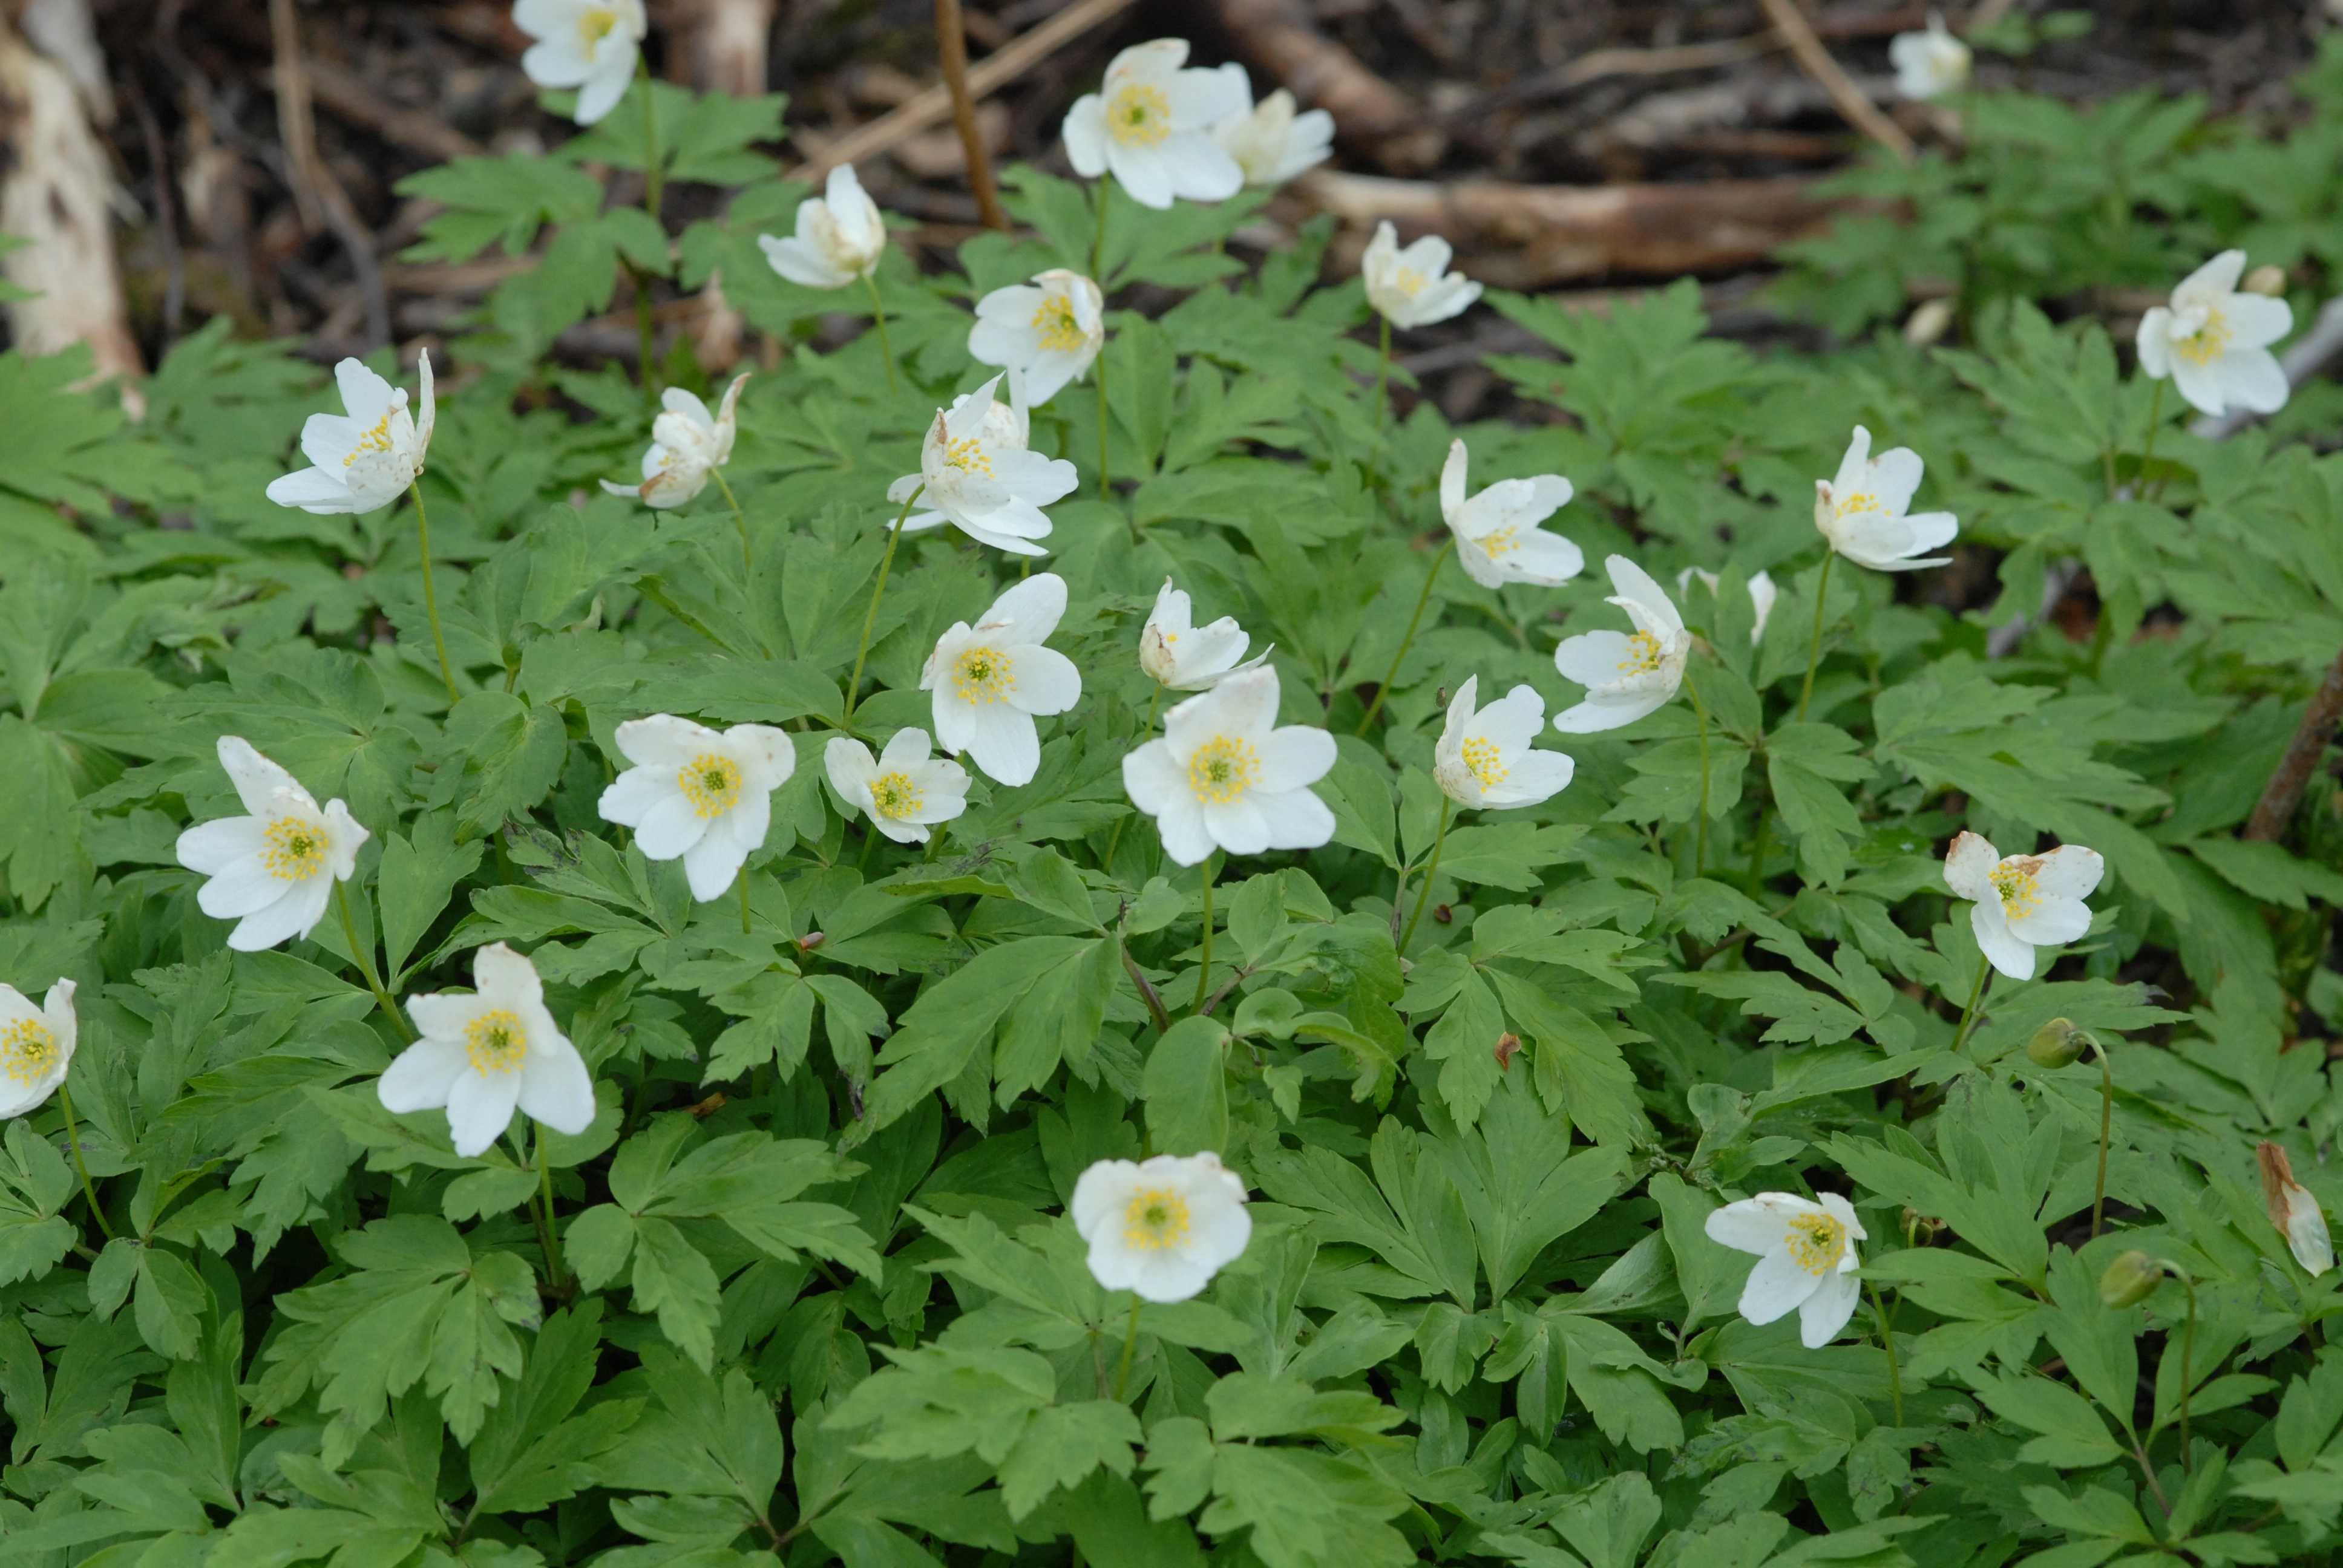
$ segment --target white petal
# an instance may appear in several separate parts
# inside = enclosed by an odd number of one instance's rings
[[[1947,886],[1957,897],[1980,901],[1990,901],[1997,897],[1990,879],[2001,861],[1999,853],[1990,842],[1974,832],[1964,830],[1956,835],[1946,857],[1944,876]]]
[[[330,879],[319,877],[292,888],[269,907],[245,917],[228,936],[227,946],[237,951],[263,951],[309,933],[323,915],[329,894]]]
[[[1983,953],[1995,970],[2015,981],[2032,980],[2036,965],[2035,949],[2013,934],[2005,918],[1997,898],[1971,904],[1972,930]]]
[[[1845,1328],[1859,1302],[1862,1287],[1853,1273],[1837,1273],[1825,1277],[1800,1306],[1801,1343],[1807,1349],[1818,1349],[1830,1343]]]
[[[1800,1306],[1815,1292],[1823,1278],[1805,1270],[1785,1250],[1776,1249],[1763,1254],[1752,1268],[1736,1308],[1750,1323],[1760,1325],[1773,1322]]]
[[[485,1075],[468,1069],[451,1083],[447,1107],[450,1136],[457,1154],[475,1158],[494,1144],[508,1128],[517,1106],[522,1074],[511,1071]]]
[[[556,1050],[541,1054],[532,1050],[518,1073],[518,1107],[537,1121],[573,1137],[587,1131],[598,1112],[590,1076],[577,1050],[565,1042]]]
[[[384,1071],[377,1082],[377,1096],[384,1108],[397,1114],[447,1106],[451,1087],[458,1075],[470,1070],[465,1048],[447,1040],[426,1038],[406,1048]]]

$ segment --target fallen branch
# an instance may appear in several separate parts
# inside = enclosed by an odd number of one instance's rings
[[[1750,36],[1668,47],[1598,49],[1553,67],[1534,73],[1449,111],[1441,117],[1446,123],[1466,123],[1503,108],[1560,95],[1596,80],[1621,75],[1652,75],[1714,68],[1758,57],[1784,46],[1784,41],[1777,33],[1769,32]]]
[[[2256,805],[2242,835],[2246,840],[2275,843],[2281,839],[2343,716],[2343,654],[2338,654],[2308,708],[2290,743]]]
[[[1830,54],[1793,0],[1760,0],[1767,16],[1785,39],[1802,68],[1825,90],[1848,123],[1885,147],[1903,163],[1910,164],[1916,153],[1911,138],[1871,102]]]
[[[1370,69],[1349,50],[1322,32],[1302,0],[1218,0],[1217,17],[1239,52],[1256,67],[1290,90],[1303,105],[1325,109],[1334,117],[1338,134],[1350,142],[1371,142],[1422,131],[1423,110],[1411,96]]]
[[[294,0],[270,0],[269,10],[275,55],[273,75],[285,176],[305,226],[330,228],[349,256],[364,306],[368,347],[389,342],[391,334],[388,297],[371,236],[338,182],[317,153],[307,65],[301,50]]]
[[[305,59],[307,85],[314,100],[343,120],[368,129],[395,146],[444,162],[482,154],[486,149],[436,114],[401,107],[385,101],[359,75],[322,60]]]
[[[965,25],[960,0],[934,0],[939,63],[964,156],[969,184],[985,226],[1005,233],[1011,226],[1001,206],[968,78]]]
[[[680,67],[685,78],[699,89],[719,91],[739,98],[766,93],[769,84],[768,45],[775,10],[773,0],[690,0],[690,4],[675,5],[670,12],[670,70]]]

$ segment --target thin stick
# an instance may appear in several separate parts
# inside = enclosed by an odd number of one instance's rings
[[[907,499],[890,530],[880,573],[866,616],[856,659],[846,692],[841,729],[850,725],[872,629],[891,565],[891,561],[910,511],[926,487],[922,483]]]
[[[1870,101],[1829,53],[1793,0],[1760,0],[1765,12],[1786,43],[1803,69],[1824,88],[1837,108],[1854,126],[1885,147],[1900,162],[1909,166],[1915,159],[1916,150],[1910,137]]]
[[[1430,898],[1444,843],[1444,836],[1453,814],[1453,803],[1443,795],[1442,810],[1432,854],[1426,866],[1416,902],[1396,951],[1403,957],[1423,918]]]
[[[1825,607],[1827,603],[1827,586],[1836,551],[1833,549],[1826,552],[1823,568],[1817,583],[1815,617],[1808,663],[1802,686],[1796,720],[1804,723],[1808,710],[1825,625]]]
[[[1396,678],[1406,653],[1412,646],[1441,567],[1454,547],[1454,537],[1452,533],[1432,562],[1402,642],[1389,670],[1353,734],[1363,737],[1379,714]]]
[[[116,1234],[96,1195],[78,1138],[69,1090],[61,1081],[58,1087],[59,1100],[65,1121],[68,1142],[86,1200],[103,1234],[110,1241],[116,1238]]]
[[[1213,942],[1213,926],[1212,892],[1218,850],[1207,855],[1202,864],[1202,956],[1196,994],[1191,1012],[1201,1012],[1207,998]]]
[[[900,391],[890,339],[886,315],[875,278],[875,272],[867,272],[862,276],[870,293],[874,315],[874,324],[886,369],[890,394]]]
[[[2287,829],[2343,715],[2343,652],[2338,654],[2304,714],[2296,733],[2259,799],[2241,837],[2249,841],[2279,842]]]
[[[1990,960],[1982,955],[1972,990],[1962,1016],[1951,1050],[1956,1054],[1959,1053],[1967,1036],[1979,1002],[1990,964]]]
[[[747,587],[747,576],[753,573],[753,564],[749,537],[742,509],[721,471],[721,467],[710,468],[711,477],[715,478],[729,507],[739,535],[743,552],[744,578],[742,586]]]
[[[410,495],[417,513],[419,547],[426,606],[440,669],[451,707],[460,701],[446,647],[437,602],[428,535],[427,515],[419,491],[419,481],[410,481]]]
[[[346,884],[338,880],[335,883],[334,893],[347,939],[363,976],[378,1006],[392,1023],[403,1042],[412,1044],[415,1038],[375,969],[368,944],[361,943],[347,897]]]
[[[971,189],[985,226],[1005,232],[1011,228],[1010,220],[1000,204],[987,153],[983,146],[969,82],[965,32],[960,0],[935,0],[939,62],[964,154]]]

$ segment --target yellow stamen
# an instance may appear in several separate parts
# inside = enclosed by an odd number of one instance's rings
[[[387,411],[373,427],[363,435],[345,459],[345,467],[353,467],[360,457],[372,453],[387,454],[393,449],[390,433],[391,421],[397,409],[396,405]]]
[[[742,776],[739,765],[731,759],[713,753],[702,753],[679,771],[676,781],[694,807],[697,815],[704,819],[720,815],[739,804],[742,788]]]
[[[1481,537],[1476,542],[1484,554],[1493,558],[1500,558],[1521,548],[1520,528],[1517,525],[1508,525]]]
[[[273,820],[264,833],[265,846],[261,853],[264,865],[277,879],[293,882],[305,881],[324,869],[330,841],[325,831],[297,818],[283,817]]]
[[[581,45],[588,54],[593,54],[601,40],[616,28],[619,17],[616,10],[604,7],[592,7],[584,12],[578,22],[578,31]]]
[[[1465,767],[1479,781],[1484,789],[1493,788],[1503,780],[1509,771],[1503,764],[1501,749],[1494,742],[1483,737],[1473,737],[1464,741],[1462,748],[1462,759]]]
[[[1624,674],[1634,675],[1656,672],[1664,663],[1664,652],[1658,640],[1651,632],[1639,630],[1627,638],[1627,657],[1619,663],[1618,669]]]
[[[1790,1221],[1785,1243],[1795,1263],[1806,1271],[1819,1276],[1835,1270],[1846,1252],[1847,1232],[1845,1224],[1826,1212],[1800,1214]]]
[[[992,477],[993,469],[979,438],[971,437],[947,442],[943,458],[947,465],[965,472],[980,473],[986,477]]]
[[[1127,1245],[1145,1251],[1186,1247],[1192,1239],[1190,1210],[1183,1198],[1173,1191],[1148,1189],[1136,1192],[1126,1208],[1124,1239]]]
[[[517,1014],[506,1010],[493,1010],[477,1016],[466,1026],[466,1050],[473,1069],[483,1076],[502,1075],[518,1070],[527,1052],[527,1034]]]
[[[881,776],[871,782],[871,792],[874,809],[880,814],[895,820],[908,819],[920,809],[924,799],[921,792],[908,774],[897,770]]]
[[[1016,686],[1011,659],[1000,650],[987,646],[964,649],[952,663],[953,686],[961,701],[976,705],[988,705],[1006,700]]]
[[[1209,741],[1192,755],[1188,769],[1191,789],[1200,801],[1226,804],[1240,798],[1261,773],[1261,764],[1256,749],[1242,739],[1222,736]]]
[[[2201,366],[2219,357],[2225,353],[2234,336],[2234,329],[2219,310],[2210,310],[2204,325],[2189,337],[2172,344],[2173,352],[2192,364]]]
[[[1086,341],[1086,336],[1077,320],[1070,300],[1061,295],[1052,295],[1044,301],[1030,324],[1039,336],[1040,347],[1047,352],[1072,352],[1081,349]]]
[[[1844,518],[1853,513],[1885,510],[1876,496],[1871,493],[1857,491],[1835,499],[1835,509],[1837,517]]]
[[[1171,136],[1172,107],[1167,95],[1161,89],[1147,84],[1135,84],[1121,88],[1106,108],[1107,128],[1115,140],[1126,146],[1154,146]]]
[[[2013,857],[2003,861],[1990,875],[1990,879],[2001,900],[2006,918],[2013,920],[2022,919],[2036,911],[2043,900],[2036,875],[2040,861],[2036,857]]]
[[[36,1082],[53,1069],[60,1053],[55,1034],[40,1021],[24,1018],[0,1030],[0,1072],[19,1084]]]
[[[1393,286],[1406,297],[1413,298],[1423,291],[1431,281],[1430,277],[1411,267],[1403,266],[1397,268],[1392,278]]]

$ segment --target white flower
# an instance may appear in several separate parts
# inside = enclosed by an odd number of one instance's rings
[[[482,1153],[506,1131],[517,1109],[558,1131],[575,1136],[588,1131],[598,1111],[587,1065],[544,1006],[541,980],[531,960],[498,941],[475,951],[475,992],[410,995],[406,1005],[420,1037],[395,1059],[377,1081],[378,1100],[395,1114],[446,1107],[455,1152],[469,1158]]]
[[[1956,896],[1972,901],[1971,922],[1979,947],[1996,970],[2013,980],[2030,980],[2035,971],[2035,947],[2071,943],[2088,933],[2093,915],[2083,901],[2099,884],[2105,865],[2099,853],[2078,845],[2064,845],[2045,855],[2000,856],[1990,841],[1966,829],[1954,839],[1945,860],[1944,880]]]
[[[1859,565],[1881,571],[1912,570],[1948,564],[1950,557],[1914,558],[1951,542],[1959,529],[1954,515],[1941,512],[1905,516],[1924,474],[1923,461],[1910,448],[1897,447],[1873,458],[1869,455],[1871,437],[1866,427],[1856,426],[1835,481],[1816,481],[1815,523],[1833,550]]]
[[[736,405],[749,375],[744,373],[730,383],[714,417],[699,397],[680,387],[668,387],[662,395],[663,411],[653,423],[652,444],[642,459],[642,480],[639,485],[620,486],[603,479],[602,487],[612,495],[639,498],[648,507],[661,509],[683,506],[700,493],[712,471],[729,462],[736,437]]]
[[[197,905],[208,916],[239,920],[226,942],[236,951],[260,951],[308,934],[325,913],[334,882],[351,877],[359,848],[371,836],[336,798],[321,812],[313,797],[287,772],[238,737],[227,736],[217,741],[217,756],[249,815],[202,822],[182,832],[175,849],[179,864],[209,879],[198,889]]]
[[[540,87],[579,89],[574,116],[579,126],[592,126],[606,116],[623,96],[636,69],[638,47],[649,30],[643,0],[517,0],[512,15],[514,25],[537,40],[524,54],[521,64],[527,75]]]
[[[1593,733],[1623,727],[1654,711],[1673,698],[1682,682],[1693,642],[1678,612],[1656,582],[1631,560],[1614,554],[1605,563],[1617,593],[1606,601],[1625,610],[1636,628],[1632,636],[1604,629],[1564,638],[1554,652],[1557,672],[1589,689],[1584,701],[1554,716],[1554,727],[1562,733]]]
[[[1293,95],[1282,86],[1254,106],[1249,79],[1242,65],[1232,62],[1221,67],[1230,96],[1243,106],[1212,126],[1212,138],[1237,162],[1247,186],[1267,188],[1282,185],[1331,156],[1335,125],[1332,115],[1322,108],[1298,113]]]
[[[2295,1181],[2286,1151],[2274,1142],[2260,1141],[2257,1152],[2268,1218],[2285,1238],[2297,1261],[2314,1279],[2335,1266],[2334,1250],[2328,1228],[2315,1197]]]
[[[1447,241],[1436,236],[1425,235],[1403,250],[1397,246],[1395,230],[1389,221],[1381,222],[1363,257],[1363,276],[1369,303],[1396,327],[1413,327],[1447,320],[1466,309],[1481,296],[1483,285],[1460,274],[1446,271],[1453,252]]]
[[[985,774],[1006,786],[1029,783],[1038,769],[1040,749],[1034,718],[1064,713],[1081,699],[1080,673],[1066,656],[1042,646],[1066,611],[1067,588],[1061,577],[1043,571],[1018,583],[1001,595],[974,626],[958,621],[940,636],[922,670],[919,689],[931,690],[936,740],[954,756],[965,752]]]
[[[1574,774],[1574,761],[1564,753],[1534,749],[1531,743],[1544,726],[1544,701],[1532,687],[1519,684],[1501,699],[1476,712],[1477,674],[1466,678],[1449,707],[1445,726],[1435,748],[1433,777],[1442,791],[1458,804],[1468,808],[1507,809],[1539,804],[1569,785]]]
[[[1040,509],[1075,489],[1080,478],[1072,462],[1046,457],[1027,448],[1029,422],[1021,407],[997,403],[995,391],[1003,377],[997,376],[936,415],[921,448],[921,472],[897,479],[889,490],[888,500],[900,505],[917,497],[932,509],[910,515],[903,527],[911,531],[950,522],[982,543],[1020,555],[1041,556],[1049,553],[1030,541],[1049,536],[1052,523]],[[1011,372],[1012,392],[1019,382]]]
[[[1755,616],[1750,641],[1755,645],[1761,641],[1772,610],[1778,598],[1778,588],[1767,572],[1762,570],[1747,579],[1747,588]],[[1696,578],[1715,595],[1719,589],[1721,580],[1718,574],[1696,568],[1685,568],[1678,575],[1679,594],[1688,594],[1690,583]]]
[[[1140,658],[1143,670],[1162,686],[1177,690],[1198,691],[1209,689],[1232,675],[1262,667],[1270,656],[1269,648],[1242,664],[1250,638],[1232,617],[1225,617],[1201,628],[1192,626],[1190,595],[1175,588],[1168,576],[1141,633]]]
[[[1331,841],[1336,822],[1331,809],[1307,788],[1328,773],[1336,759],[1336,743],[1324,729],[1303,726],[1275,727],[1281,690],[1273,666],[1230,675],[1209,691],[1178,704],[1167,714],[1164,737],[1151,739],[1126,756],[1122,767],[1126,792],[1141,811],[1156,819],[1165,851],[1183,867],[1199,864],[1217,849],[1251,856],[1273,849],[1311,849]]]
[[[614,734],[618,749],[632,764],[600,796],[597,809],[603,819],[635,829],[638,848],[651,861],[682,859],[694,898],[705,903],[728,890],[749,854],[762,846],[768,832],[770,794],[790,777],[796,765],[795,749],[786,730],[747,723],[721,731],[672,715],[659,714],[621,723]]]
[[[1492,589],[1512,581],[1551,587],[1565,583],[1584,569],[1584,558],[1578,545],[1536,527],[1571,499],[1574,492],[1571,480],[1554,474],[1499,481],[1468,498],[1466,493],[1468,455],[1463,440],[1453,440],[1441,477],[1440,496],[1443,517],[1456,541],[1460,563],[1475,583]]]
[[[1183,1158],[1161,1154],[1141,1162],[1108,1159],[1091,1165],[1079,1179],[1069,1208],[1078,1233],[1089,1243],[1088,1265],[1100,1284],[1110,1290],[1130,1290],[1144,1301],[1173,1303],[1200,1294],[1218,1271],[1242,1255],[1252,1230],[1242,1182],[1209,1151]]]
[[[1818,1202],[1787,1192],[1764,1192],[1713,1211],[1704,1223],[1707,1237],[1724,1246],[1758,1255],[1740,1298],[1737,1310],[1751,1323],[1764,1326],[1798,1309],[1802,1344],[1814,1350],[1831,1342],[1849,1321],[1859,1301],[1860,1286],[1855,1276],[1861,1263],[1854,1242],[1867,1237],[1851,1205],[1837,1194],[1825,1192]]]
[[[336,367],[336,378],[347,415],[313,414],[306,420],[301,437],[302,453],[315,466],[276,479],[266,489],[269,500],[315,514],[368,513],[395,500],[423,471],[436,417],[431,364],[426,349],[418,361],[420,421],[410,415],[406,389],[395,387],[356,358],[343,358]]]
[[[1084,377],[1104,343],[1103,297],[1095,282],[1070,269],[1051,268],[1034,276],[1031,285],[1004,286],[983,297],[976,307],[977,321],[969,333],[969,352],[979,363],[1016,368],[1024,378],[1026,407],[1045,403],[1069,382]]]
[[[2217,416],[2235,408],[2267,414],[2284,407],[2290,390],[2287,375],[2268,346],[2286,337],[2293,326],[2291,308],[2285,300],[2237,290],[2247,255],[2235,249],[2222,252],[2184,280],[2173,292],[2170,307],[2151,307],[2139,323],[2137,343],[2140,367],[2154,379],[2171,376],[2183,398],[2202,412]]]
[[[50,989],[40,1009],[12,986],[0,983],[0,1120],[23,1116],[43,1104],[65,1081],[77,1040],[77,1020],[73,1001],[77,984],[69,979],[58,979]]]
[[[833,738],[826,744],[825,761],[829,780],[840,797],[861,811],[880,832],[899,842],[926,842],[930,824],[952,819],[964,813],[970,776],[955,761],[930,759],[930,739],[924,730],[909,728],[896,731],[876,760],[863,742],[845,737]]]
[[[1941,13],[1930,11],[1926,31],[1896,35],[1889,44],[1889,56],[1896,71],[1896,89],[1903,97],[1923,102],[1960,88],[1968,79],[1973,57],[1969,46],[1946,30]]]
[[[1211,135],[1210,126],[1248,107],[1220,71],[1183,68],[1191,48],[1184,39],[1160,39],[1122,50],[1110,64],[1099,92],[1081,95],[1068,111],[1061,127],[1069,158],[1077,174],[1091,179],[1111,172],[1133,199],[1153,209],[1169,209],[1176,197],[1213,203],[1236,194],[1244,185],[1243,170]]]
[[[830,170],[823,196],[806,199],[798,208],[794,237],[785,239],[760,234],[757,239],[773,270],[788,280],[815,289],[842,288],[874,272],[886,247],[886,233],[880,210],[860,185],[851,165],[840,165]]]

